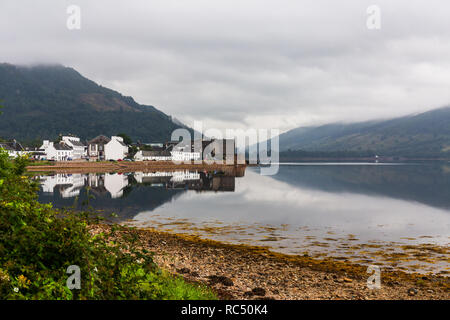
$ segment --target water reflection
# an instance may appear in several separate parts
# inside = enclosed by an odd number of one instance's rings
[[[310,164],[282,166],[276,176],[260,176],[256,169],[248,168],[243,178],[236,178],[220,172],[182,171],[120,174],[112,173],[41,176],[42,190],[39,197],[42,202],[53,202],[56,207],[71,206],[76,196],[79,200],[77,207],[84,200],[87,186],[96,197],[89,203],[94,208],[118,214],[119,219],[140,227],[153,227],[176,232],[196,233],[205,237],[229,242],[268,246],[277,251],[293,254],[329,255],[342,259],[348,259],[364,263],[382,262],[390,267],[405,268],[411,271],[449,271],[448,245],[450,240],[450,170],[448,165],[341,165]]]
[[[288,183],[294,187],[305,187],[328,192],[339,193],[347,192],[370,195],[375,195],[418,202],[435,207],[450,209],[450,164],[422,164],[418,163],[402,164],[373,164],[368,163],[356,164],[331,164],[317,163],[315,164],[298,164],[284,165],[274,179]]]
[[[41,187],[39,194],[39,201],[46,203],[52,203],[56,208],[71,207],[82,209],[88,206],[107,213],[115,213],[119,216],[114,220],[128,220],[144,210],[152,210],[170,201],[179,195],[190,190],[201,192],[213,191],[217,192],[234,191],[236,178],[217,171],[212,172],[180,170],[179,171],[159,172],[111,173],[93,173],[85,174],[75,173],[71,174],[63,173],[35,176],[40,181]]]
[[[168,189],[183,189],[201,191],[235,191],[235,177],[226,175],[222,172],[209,172],[205,171],[201,172],[195,171],[175,171],[173,172],[151,172],[149,173],[137,172],[131,175],[135,178],[136,183],[141,184],[146,184],[152,186],[164,187]]]

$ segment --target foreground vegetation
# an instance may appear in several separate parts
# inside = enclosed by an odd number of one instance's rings
[[[51,205],[38,203],[37,198],[37,184],[24,174],[27,163],[26,158],[9,159],[5,151],[0,150],[0,299],[214,299],[215,295],[207,288],[201,285],[186,283],[182,278],[176,277],[158,268],[154,262],[151,253],[141,246],[133,232],[128,232],[125,227],[114,226],[105,231],[94,234],[90,232],[99,221],[92,213],[86,212],[76,214],[54,209]],[[81,279],[80,289],[68,289],[67,280],[72,275],[67,273],[67,268],[72,265],[79,266]],[[117,232],[121,233],[120,241],[114,240]]]

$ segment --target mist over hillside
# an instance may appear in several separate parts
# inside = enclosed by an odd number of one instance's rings
[[[144,142],[165,141],[169,139],[173,130],[184,126],[178,121],[174,122],[170,116],[149,105],[143,105],[136,103],[132,97],[123,96],[119,92],[103,87],[84,77],[74,69],[58,65],[43,65],[30,67],[7,64],[0,64],[0,99],[3,113],[0,117],[0,137],[25,141],[47,138],[54,139],[60,134],[65,134],[69,133],[77,135],[84,139],[92,138],[100,134],[114,135],[120,132],[126,133],[134,140],[140,140]]]
[[[280,149],[286,156],[289,152],[292,156],[300,155],[299,151],[319,154],[323,152],[332,153],[346,152],[356,155],[367,155],[372,154],[406,156],[439,156],[450,153],[450,107],[445,107],[418,114],[387,120],[371,121],[347,124],[341,123],[335,123],[311,127],[302,127],[291,130],[279,136]]]

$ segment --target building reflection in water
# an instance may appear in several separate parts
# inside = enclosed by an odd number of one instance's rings
[[[39,178],[41,183],[42,191],[45,193],[53,194],[56,187],[59,191],[59,192],[63,198],[68,198],[75,197],[79,195],[80,191],[85,185],[86,182],[85,175],[79,174],[57,174],[49,176],[40,176]]]
[[[222,172],[214,172],[179,170],[181,171],[155,172],[110,173],[69,174],[65,173],[43,176],[38,176],[41,184],[43,194],[53,194],[56,192],[60,194],[62,198],[71,198],[79,196],[80,192],[83,188],[90,187],[90,191],[95,195],[102,196],[110,195],[112,199],[120,198],[124,195],[124,191],[135,185],[143,185],[153,187],[171,189],[178,189],[202,191],[235,191],[235,177],[227,175]]]

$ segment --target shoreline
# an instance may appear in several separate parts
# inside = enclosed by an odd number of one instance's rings
[[[111,162],[108,161],[100,162],[69,161],[71,162],[56,162],[52,165],[33,165],[26,168],[28,172],[44,172],[67,173],[87,173],[110,172],[122,173],[140,171],[144,172],[155,171],[164,171],[193,170],[222,171],[226,174],[241,177],[245,175],[246,164],[211,164],[204,162],[199,164],[190,162],[186,164],[186,162],[177,164],[171,161],[147,161],[127,162],[129,161]]]
[[[310,299],[338,299],[361,300],[384,299],[450,299],[450,278],[428,274],[408,273],[401,271],[381,271],[381,289],[371,289],[367,288],[367,279],[370,275],[365,266],[354,263],[346,263],[328,258],[322,260],[307,256],[289,255],[274,252],[264,247],[230,244],[212,240],[202,239],[194,235],[165,232],[150,228],[142,229],[131,228],[127,231],[137,235],[145,248],[154,253],[155,262],[162,268],[174,274],[179,274],[188,281],[206,284],[216,291],[220,299],[266,299],[287,300]],[[98,224],[93,232],[100,232],[110,226]]]

